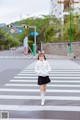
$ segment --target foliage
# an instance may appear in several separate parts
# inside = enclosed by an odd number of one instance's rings
[[[17,46],[21,43],[19,41],[8,33],[6,31],[6,33],[2,31],[4,30],[0,29],[0,47],[1,45],[0,49],[5,49],[3,48],[8,49],[12,47]]]
[[[35,26],[35,24],[37,28],[37,32],[40,34],[37,36],[37,44],[40,44],[41,41],[46,42],[69,42],[70,40],[70,31],[72,31],[72,41],[80,41],[80,25],[79,27],[80,21],[80,15],[77,13],[73,14],[72,12],[71,17],[71,22],[70,19],[70,15],[67,15],[64,25],[61,19],[57,18],[53,15],[52,16],[48,15],[43,15],[40,17],[31,17],[20,21],[16,21],[16,22],[11,24],[15,25],[19,25],[21,26],[25,24],[26,25],[31,26]],[[23,31],[21,34],[17,33],[10,33],[10,28],[4,28],[2,29],[4,30],[0,29],[0,46],[4,46],[7,49],[11,47],[22,45],[23,45],[23,40],[26,34],[28,34],[29,44],[31,48],[34,42],[34,37],[33,35],[32,37],[30,33],[34,31],[34,28],[26,28],[28,29],[24,28],[22,29]],[[71,29],[70,26],[70,21],[71,23]]]
[[[67,22],[65,24],[63,29],[63,33],[64,39],[67,39],[65,40],[70,41],[70,29],[72,33],[72,41],[80,41],[80,28],[79,24],[80,20],[80,15],[75,16],[77,15],[76,14],[72,14],[71,17],[71,22],[70,20],[70,16],[68,16]],[[71,23],[71,29],[70,26],[70,21]]]

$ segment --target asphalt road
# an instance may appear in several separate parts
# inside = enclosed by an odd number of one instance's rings
[[[27,59],[27,55],[26,57],[23,53],[23,47],[20,47],[15,50],[8,50],[0,51],[0,86],[3,86],[5,82],[7,82],[9,80],[21,70],[28,66],[29,65],[34,61],[36,60],[32,59]]]
[[[75,61],[74,62],[80,65],[80,59],[74,59],[71,61]]]
[[[51,83],[52,87],[48,86],[48,90],[52,90],[54,91],[61,90],[58,92],[47,92],[46,96],[48,96],[50,97],[48,101],[47,99],[46,102],[44,106],[41,106],[40,103],[40,99],[38,99],[39,93],[40,92],[33,92],[35,91],[30,92],[30,90],[34,90],[38,91],[40,87],[36,86],[34,86],[34,84],[36,85],[35,80],[35,73],[32,77],[33,72],[33,68],[30,68],[31,70],[25,68],[27,67],[35,61],[35,59],[24,57],[23,59],[23,55],[24,56],[21,48],[18,49],[13,51],[12,50],[8,51],[4,51],[0,52],[0,56],[3,56],[3,58],[0,58],[0,108],[1,107],[5,106],[4,107],[8,106],[7,108],[11,109],[13,110],[8,110],[10,119],[11,118],[14,118],[14,120],[20,119],[23,120],[47,120],[80,120],[80,111],[78,111],[80,104],[80,100],[78,100],[78,98],[80,95],[79,91],[80,89],[79,87],[75,87],[75,85],[80,85],[79,73],[80,71],[79,66],[80,64],[80,60],[73,60],[72,59],[73,63],[72,62],[69,61],[69,64],[67,64],[66,60],[51,60],[52,64],[54,63],[53,68],[56,70],[53,70],[51,75],[54,77],[52,81],[55,83]],[[61,67],[66,69],[63,70],[65,71],[61,71],[61,68],[59,68],[59,65],[63,65]],[[18,90],[29,90],[29,92],[21,92]],[[73,65],[76,63],[78,63],[74,66],[78,66],[77,68],[77,72]],[[74,68],[74,69],[69,68],[70,66]],[[74,100],[73,101],[71,97],[73,97]],[[23,71],[21,74],[20,72],[23,70]],[[10,90],[15,90],[11,92]],[[29,100],[29,97],[33,97],[31,98]],[[53,98],[51,101],[51,97],[53,97]],[[61,98],[63,99],[59,100],[61,96]],[[9,80],[13,80],[12,82]],[[3,90],[2,92],[1,90],[2,88]],[[7,96],[9,97],[11,98],[7,98]],[[58,98],[54,98],[58,96]],[[75,91],[76,89],[76,92],[72,92]],[[7,56],[7,58],[4,57]],[[71,69],[71,71],[68,70]],[[66,72],[65,73],[65,74],[62,73]],[[59,86],[63,85],[62,86],[62,87]],[[71,86],[71,87],[68,86],[72,85]],[[9,89],[8,90],[8,91],[5,90]],[[68,98],[68,99],[65,98],[69,97]],[[18,56],[19,58],[16,57]],[[21,81],[23,82],[18,82]],[[66,91],[68,92],[63,92]],[[18,97],[20,96],[21,98]],[[21,110],[18,109],[20,108]],[[13,59],[12,57],[13,55]],[[15,79],[14,77],[15,75]],[[76,101],[75,99],[76,97]],[[10,106],[11,104],[11,108]]]
[[[14,77],[12,76],[14,76],[23,69],[28,66],[33,62],[36,60],[32,59],[6,59],[2,58],[4,59],[0,59],[0,86],[2,86],[11,79]]]

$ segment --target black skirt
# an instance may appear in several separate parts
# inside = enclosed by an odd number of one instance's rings
[[[44,76],[46,77],[40,76],[38,76],[38,85],[42,85],[46,84],[50,82],[50,80],[49,76]]]

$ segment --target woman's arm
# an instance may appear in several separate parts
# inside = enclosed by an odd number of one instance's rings
[[[51,70],[51,68],[48,62],[46,62],[47,66],[47,72],[50,72]]]
[[[35,66],[35,71],[38,75],[40,72],[38,64],[38,61]]]

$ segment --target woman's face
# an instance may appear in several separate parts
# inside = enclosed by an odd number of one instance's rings
[[[44,60],[44,56],[42,54],[40,57],[39,55],[39,60],[43,61]]]

